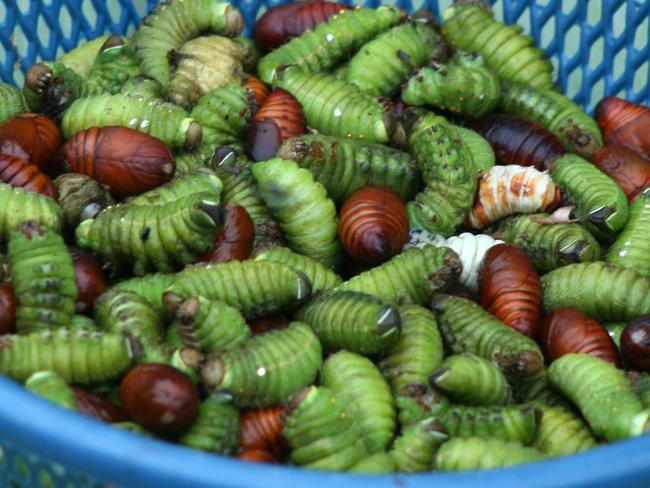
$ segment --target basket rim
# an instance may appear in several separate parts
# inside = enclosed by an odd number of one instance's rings
[[[650,478],[650,435],[599,447],[582,454],[549,460],[518,467],[479,472],[382,475],[358,475],[312,471],[295,467],[260,465],[197,451],[130,433],[61,408],[27,391],[20,385],[4,377],[0,377],[0,439],[23,449],[100,480],[107,480],[122,488],[209,488],[267,488],[301,486],[316,488],[338,486],[361,488],[419,488],[430,487],[432,482],[439,488],[504,488],[525,486],[529,488],[588,488],[617,486],[634,487],[648,486]]]

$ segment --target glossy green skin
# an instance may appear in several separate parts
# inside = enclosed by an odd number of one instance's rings
[[[307,325],[299,322],[294,322],[285,329],[271,331],[252,338],[237,349],[230,349],[213,358],[202,367],[201,373],[203,382],[210,391],[230,391],[234,396],[238,406],[255,408],[283,404],[289,396],[313,382],[322,363],[322,349],[318,338]]]
[[[104,94],[80,98],[72,103],[64,112],[61,124],[62,133],[66,140],[76,133],[94,127],[121,126],[140,131],[160,139],[168,145],[174,147],[182,147],[189,143],[188,138],[188,132],[193,120],[186,111],[175,105],[147,97],[118,94],[113,95]]]
[[[98,384],[119,378],[128,370],[132,363],[133,353],[129,340],[122,335],[80,330],[72,331],[65,328],[55,330],[34,332],[24,335],[5,335],[0,338],[0,373],[21,383],[38,371],[50,370],[58,374],[68,383],[83,384]]]
[[[435,460],[435,470],[442,472],[468,471],[497,468],[511,466],[539,461],[545,458],[543,453],[531,447],[524,447],[520,442],[473,437],[468,438],[454,438],[447,442],[438,450]]]
[[[310,325],[322,343],[325,350],[329,351],[343,349],[365,355],[374,355],[385,351],[397,342],[400,335],[400,322],[398,312],[396,308],[373,296],[357,292],[335,292],[314,298],[298,312],[297,319]]]
[[[128,279],[111,286],[110,291],[127,291],[135,293],[143,298],[157,311],[160,316],[164,316],[166,311],[162,301],[163,293],[173,283],[175,274],[153,273],[149,273],[144,276]]]
[[[542,411],[542,417],[537,434],[532,446],[549,456],[561,456],[574,454],[588,450],[597,446],[597,442],[589,429],[582,419],[561,408],[535,405]]]
[[[454,354],[470,352],[491,361],[495,362],[508,378],[525,377],[535,375],[542,369],[544,362],[541,352],[537,344],[531,339],[504,324],[471,300],[453,296],[443,296],[434,305],[434,309],[437,313],[440,330],[448,350]]]
[[[370,184],[375,184],[384,186],[394,191],[405,201],[411,200],[421,186],[421,176],[413,158],[407,153],[382,145],[338,137],[321,135],[305,135],[287,139],[279,149],[277,155],[281,158],[294,161],[312,173],[315,180],[325,186],[330,197],[338,206],[342,205],[348,197],[358,189]]]
[[[19,188],[13,188],[9,185],[0,182],[0,240],[8,240],[10,235],[25,221],[29,220],[37,222],[43,229],[50,229],[54,232],[60,233],[62,228],[63,214],[61,209],[54,200],[39,193],[25,191]]]
[[[74,71],[82,77],[86,79],[89,75],[97,55],[109,36],[103,35],[84,43],[82,43],[56,60],[57,63],[61,64]]]
[[[496,163],[496,156],[492,147],[486,139],[476,132],[465,127],[454,125],[455,129],[471,153],[478,171],[486,171],[493,167]]]
[[[621,335],[624,329],[628,324],[625,322],[610,322],[602,324],[604,328],[608,331],[608,333],[620,351],[620,345]]]
[[[576,405],[595,434],[611,442],[641,435],[649,429],[650,410],[645,410],[633,390],[623,371],[610,363],[587,354],[566,354],[553,362],[549,368],[549,378],[552,384]]]
[[[352,473],[381,474],[391,474],[395,472],[397,468],[395,462],[389,453],[383,452],[377,452],[379,453],[372,454],[362,459],[347,470],[347,472]]]
[[[442,339],[439,333],[435,316],[431,311],[418,305],[404,305],[398,308],[401,322],[401,334],[398,340],[388,351],[379,364],[381,370],[396,394],[409,384],[417,384],[426,385],[430,374],[442,363],[444,353]]]
[[[577,105],[563,95],[555,91],[547,90],[538,90],[524,85],[510,84],[503,83],[501,96],[497,111],[526,119],[541,125],[546,128],[562,141],[569,152],[575,153],[587,159],[602,146],[602,136],[596,121],[587,114]]]
[[[52,231],[39,232],[28,228],[29,237],[21,231],[12,234],[8,246],[8,261],[16,299],[16,330],[20,333],[29,333],[39,330],[66,327],[75,312],[78,291],[76,284],[73,263],[63,238]]]
[[[321,372],[321,384],[333,390],[346,405],[351,419],[359,425],[365,443],[369,453],[375,453],[385,450],[392,439],[396,429],[396,412],[393,398],[390,387],[378,369],[369,359],[354,353],[344,350],[332,355],[324,362]]]
[[[512,402],[512,392],[506,378],[495,364],[483,358],[470,353],[449,356],[443,361],[440,368],[432,373],[430,380],[433,386],[441,390],[455,402],[465,405],[506,405]]]
[[[136,205],[160,205],[174,202],[185,197],[198,193],[205,194],[209,194],[212,200],[219,200],[223,188],[223,184],[217,175],[211,170],[207,168],[201,168],[177,177],[171,181],[150,191],[126,199],[125,203]]]
[[[291,407],[286,418],[283,434],[291,449],[291,461],[296,465],[314,469],[334,471],[345,470],[353,466],[368,455],[359,427],[348,414],[347,406],[337,394],[328,388],[312,386],[300,392],[290,402]]]
[[[86,316],[82,315],[73,315],[70,320],[67,327],[68,329],[73,330],[85,329],[90,330],[98,330],[97,326],[94,321],[94,320]]]
[[[633,390],[641,402],[644,408],[650,408],[650,375],[641,373],[636,375],[630,375],[629,377]]]
[[[339,291],[357,291],[367,293],[389,302],[397,304],[408,304],[412,303],[424,306],[429,304],[435,293],[441,290],[446,286],[455,283],[460,275],[462,265],[456,253],[448,248],[437,248],[430,246],[423,249],[411,249],[404,251],[381,265],[364,272],[352,278],[335,289]]]
[[[450,47],[481,54],[488,64],[500,78],[540,88],[553,88],[553,67],[542,50],[535,46],[532,37],[521,34],[523,28],[517,25],[507,25],[495,20],[492,12],[486,9],[477,2],[456,3],[443,13],[443,22],[441,32]]]
[[[470,118],[478,118],[493,111],[499,101],[501,86],[498,78],[487,66],[481,57],[459,51],[447,63],[423,68],[409,79],[406,86],[402,92],[402,100],[407,104],[413,106],[431,105],[444,110]]]
[[[76,238],[79,246],[87,248],[100,255],[104,261],[117,268],[132,267],[134,274],[141,276],[150,271],[170,272],[177,268],[196,261],[199,255],[212,247],[216,233],[223,224],[223,219],[217,223],[205,209],[212,212],[223,212],[223,209],[211,195],[199,193],[170,203],[153,206],[119,205],[106,208],[94,218],[83,221],[76,229]]]
[[[544,307],[547,312],[563,307],[572,307],[576,308],[591,318],[600,322],[621,321],[629,321],[639,316],[650,313],[650,279],[633,270],[616,266],[605,262],[595,262],[569,265],[553,271],[543,276],[541,280],[543,288]]]
[[[420,472],[426,472],[431,470],[434,458],[439,446],[449,437],[438,429],[441,427],[430,419],[404,429],[402,434],[396,438],[390,451],[389,454],[395,463],[397,472],[409,473]]]
[[[107,93],[114,94],[119,93],[128,80],[141,75],[140,63],[134,51],[127,43],[122,45],[109,48],[99,53],[96,58],[86,81],[87,85],[87,92],[90,94],[96,94]]]
[[[29,111],[42,113],[58,122],[62,113],[76,100],[88,94],[89,88],[86,79],[73,70],[57,62],[44,62],[43,64],[51,70],[51,81],[46,82],[46,89],[39,91],[32,91],[26,84],[23,88],[23,95]]]
[[[202,34],[209,33],[235,36],[239,34],[243,27],[243,21],[240,13],[235,7],[225,2],[220,2],[212,0],[169,0],[158,5],[151,14],[144,18],[134,36],[133,47],[141,61],[143,71],[166,88],[170,78],[170,69],[169,52],[179,50],[184,43]]]
[[[616,265],[629,268],[650,277],[650,192],[646,192],[637,198],[637,199],[630,207],[629,219],[615,241],[608,250],[606,261]]]
[[[139,76],[134,78],[130,78],[120,89],[120,93],[127,95],[138,97],[153,98],[163,98],[162,87],[156,80],[143,76]]]
[[[176,313],[177,319],[171,327],[178,328],[184,345],[197,349],[209,357],[214,355],[223,350],[230,349],[241,346],[253,335],[244,318],[238,310],[222,302],[208,300],[200,296],[191,298],[182,305]]]
[[[347,82],[362,91],[374,96],[388,96],[394,92],[402,81],[406,77],[416,68],[428,61],[441,48],[442,40],[429,22],[416,22],[402,24],[392,28],[366,43],[349,61],[347,75]]]
[[[416,423],[418,423],[435,416],[449,407],[449,403],[448,399],[438,392],[425,385],[419,384],[408,385],[400,390],[394,392],[395,403],[398,411],[398,419],[402,430]]]
[[[422,173],[426,188],[416,196],[414,201],[408,203],[407,208],[411,228],[418,228],[443,235],[447,237],[453,235],[462,223],[473,204],[478,178],[478,171],[470,151],[455,128],[443,118],[430,112],[414,111],[412,115],[414,119],[407,130],[409,147]]]
[[[303,273],[309,280],[312,286],[312,293],[331,290],[340,285],[343,281],[341,277],[318,262],[306,256],[296,253],[285,247],[274,247],[261,251],[255,258],[256,261],[266,261],[280,263],[290,267],[297,272]]]
[[[212,145],[205,143],[201,143],[199,146],[191,150],[176,150],[174,153],[174,157],[176,165],[176,175],[184,175],[199,169],[203,169],[209,167],[212,156],[214,152],[214,148]],[[240,150],[239,145],[231,144]]]
[[[535,437],[539,423],[540,411],[531,406],[517,405],[515,406],[453,406],[439,413],[436,418],[445,428],[451,437],[479,437],[491,439],[499,439],[507,441],[516,441],[526,445],[531,444]]]
[[[294,162],[277,158],[253,164],[252,171],[258,185],[258,192],[279,224],[290,248],[296,252],[312,258],[327,268],[337,268],[342,258],[342,248],[337,236],[338,228],[338,220],[335,206],[323,186],[316,182],[309,171],[301,168]]]
[[[308,280],[302,275],[294,271],[289,267],[279,263],[246,260],[215,264],[202,264],[187,267],[176,275],[170,290],[185,299],[194,296],[203,296],[210,300],[221,301],[237,309],[247,318],[251,318],[280,310],[287,307],[296,305],[309,298],[311,289]]]
[[[51,371],[41,371],[33,374],[29,377],[25,383],[25,388],[29,391],[59,406],[73,411],[77,410],[77,404],[75,394],[64,379],[56,373]]]
[[[534,376],[523,379],[516,384],[515,393],[516,400],[520,403],[530,403],[539,406],[543,406],[556,407],[570,413],[577,413],[575,409],[550,383],[548,377],[548,371],[544,368],[541,372]]]
[[[239,446],[240,426],[239,411],[231,403],[227,397],[214,395],[209,397],[200,404],[197,418],[189,429],[179,438],[179,443],[184,446],[216,454],[227,455],[235,455]]]
[[[569,154],[560,157],[550,163],[552,179],[560,188],[564,203],[575,205],[575,213],[586,222],[587,226],[596,236],[605,237],[612,237],[621,230],[628,220],[629,213],[627,197],[618,183],[602,172],[592,164],[578,156]]]
[[[547,218],[550,214],[540,213],[538,214],[514,216],[503,220],[495,236],[526,251],[539,272],[547,272],[570,264],[596,261],[600,256],[601,248],[597,240],[583,225],[575,223],[545,224],[534,222],[534,218]]]
[[[97,326],[107,332],[124,334],[137,340],[142,350],[137,359],[140,364],[161,362],[159,363],[167,363],[171,355],[168,349],[161,344],[163,333],[163,323],[158,313],[146,299],[132,292],[111,290],[98,297],[94,305],[94,312]]]
[[[257,103],[252,92],[242,86],[231,84],[221,88],[215,89],[199,99],[190,116],[203,127],[203,143],[213,150],[216,146],[238,144],[244,137],[254,114],[257,110]]]
[[[22,93],[19,90],[12,86],[4,83],[0,83],[0,123],[3,123],[17,114],[28,111],[27,105]]]
[[[317,25],[313,30],[308,30],[298,37],[291,40],[260,59],[257,68],[260,79],[270,85],[276,77],[278,68],[289,65],[295,65],[309,73],[316,73],[329,70],[376,36],[401,20],[404,16],[404,11],[395,7],[382,6],[376,9],[360,9],[346,10],[332,17],[325,22]]]
[[[339,80],[332,75],[320,73],[311,74],[295,66],[290,66],[282,71],[273,84],[273,88],[282,88],[291,93],[301,105],[308,126],[322,134],[355,139],[362,139],[367,142],[384,144],[390,141],[395,130],[396,122],[394,114],[378,100],[343,81]]]

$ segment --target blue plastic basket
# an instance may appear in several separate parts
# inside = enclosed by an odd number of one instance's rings
[[[61,409],[28,393],[19,385],[0,377],[0,488],[29,487],[60,488],[116,486],[120,488],[195,488],[212,487],[235,488],[344,487],[401,488],[510,488],[650,488],[650,436],[605,446],[580,455],[508,469],[477,473],[368,476],[322,473],[286,467],[256,465],[194,451],[127,433]],[[498,17],[508,22],[521,24],[553,60],[561,89],[588,110],[604,95],[620,95],[636,102],[650,102],[648,74],[650,67],[650,0],[500,0],[492,2]],[[107,32],[127,34],[157,2],[153,0],[0,0],[0,79],[20,85],[23,72],[37,60],[54,58],[83,41]],[[235,0],[250,25],[268,6],[280,4],[283,0]],[[426,5],[438,15],[451,1],[398,0],[396,4],[411,11]],[[368,0],[365,5],[377,6],[381,0]]]

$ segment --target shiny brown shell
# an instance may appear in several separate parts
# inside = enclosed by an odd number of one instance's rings
[[[225,202],[224,206],[226,210],[226,220],[224,225],[219,231],[215,239],[213,247],[208,252],[201,256],[201,261],[218,262],[226,262],[234,260],[242,261],[248,258],[251,254],[255,237],[255,231],[254,224],[249,214],[243,206],[229,202]]]
[[[81,414],[106,423],[113,423],[127,421],[129,416],[119,407],[115,405],[103,397],[97,394],[89,392],[79,387],[73,386],[72,388],[76,398],[76,403],[77,411]]]
[[[287,328],[290,322],[285,316],[278,314],[269,314],[249,320],[247,322],[252,332],[253,336],[263,334],[270,331],[283,329]]]
[[[622,188],[631,204],[650,184],[650,161],[646,160],[630,149],[620,145],[606,144],[592,156],[591,162],[603,172],[616,181]]]
[[[596,119],[601,130],[606,144],[617,144],[627,147],[646,159],[650,159],[650,109],[642,105],[635,104],[616,97],[605,97],[596,107]]]
[[[271,463],[279,461],[280,457],[287,447],[282,433],[284,426],[284,407],[269,407],[257,410],[248,410],[243,412],[240,417],[240,449],[239,458],[251,461]]]
[[[27,160],[44,172],[49,172],[55,169],[58,151],[62,143],[62,134],[57,125],[45,115],[32,113],[22,113],[8,120],[0,128],[0,153],[14,156],[21,159]]]
[[[621,335],[620,344],[621,355],[627,366],[640,371],[650,371],[650,315],[644,315],[634,319],[628,323]]]
[[[108,127],[98,128],[94,127],[74,135],[66,142],[61,151],[63,168],[67,172],[71,172],[84,174],[105,185],[114,197],[124,197],[141,193],[155,188],[171,180],[175,172],[175,160],[169,148],[159,139],[132,129],[121,127]]]
[[[258,78],[252,75],[247,74],[245,79],[244,86],[250,90],[255,96],[255,98],[259,106],[263,104],[270,92],[268,86]]]
[[[0,283],[0,335],[7,334],[15,333],[15,323],[16,301],[12,283],[7,281]]]
[[[555,310],[544,317],[540,329],[540,345],[548,363],[566,354],[573,353],[582,353],[591,355],[612,363],[620,367],[620,362],[616,345],[604,327],[599,323],[591,319],[576,309],[568,307],[564,307]]]
[[[378,185],[368,185],[357,190],[346,200],[341,209],[339,219],[338,235],[342,245],[346,251],[355,261],[370,265],[376,265],[386,261],[400,252],[408,238],[409,227],[408,218],[405,205],[396,193],[389,189]]]
[[[507,325],[533,339],[537,337],[542,307],[542,291],[541,280],[530,258],[523,250],[516,246],[508,244],[498,244],[489,249],[479,269],[478,280],[482,307]]]
[[[68,251],[72,259],[75,275],[75,279],[78,291],[76,307],[77,313],[88,314],[92,314],[95,299],[105,292],[108,287],[108,281],[102,270],[101,264],[90,254],[83,250],[73,246],[69,246]]]
[[[6,154],[0,154],[0,181],[10,185],[24,190],[43,194],[55,200],[58,200],[58,193],[51,179],[46,175],[40,171],[38,167],[32,164],[27,160]]]

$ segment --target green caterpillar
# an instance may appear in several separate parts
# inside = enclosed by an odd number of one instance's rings
[[[324,386],[329,388],[346,404],[351,420],[359,425],[365,443],[369,453],[382,452],[388,445],[392,439],[396,428],[396,414],[394,402],[390,387],[377,368],[370,360],[362,356],[344,350],[330,356],[324,363],[321,372],[321,381]]]
[[[0,124],[20,113],[27,112],[28,110],[27,104],[22,93],[19,90],[12,86],[4,83],[0,83]]]
[[[399,423],[402,429],[435,416],[449,407],[449,401],[442,395],[438,392],[422,384],[411,384],[393,392],[398,415]]]
[[[40,371],[31,375],[25,382],[25,388],[29,391],[59,406],[73,411],[77,411],[77,403],[75,395],[73,391],[64,379],[59,375],[52,371]]]
[[[234,261],[223,263],[188,266],[176,275],[169,290],[185,299],[194,296],[203,296],[210,300],[221,301],[237,309],[247,318],[251,318],[280,310],[285,307],[299,304],[309,299],[311,291],[310,283],[303,275],[282,264],[260,261],[247,260],[242,262]]]
[[[477,171],[486,171],[496,165],[496,156],[494,150],[488,141],[475,131],[465,127],[455,125],[454,128],[461,138],[471,154],[477,168]]]
[[[494,236],[523,249],[532,260],[537,270],[541,272],[547,272],[570,264],[595,261],[599,258],[601,250],[599,243],[584,226],[574,223],[546,224],[539,223],[535,220],[547,218],[549,214],[541,213],[539,214],[514,216],[503,220]]]
[[[80,222],[87,219],[95,216],[104,208],[115,203],[107,189],[91,177],[77,173],[66,173],[56,178],[54,182],[58,195],[58,203],[61,208],[63,214],[65,225],[70,229],[75,229]]]
[[[170,203],[154,206],[119,205],[106,208],[93,219],[84,220],[76,229],[77,244],[101,255],[104,260],[117,268],[132,266],[135,275],[143,275],[150,270],[169,272],[176,268],[196,261],[198,255],[211,248],[216,234],[224,221],[224,210],[217,200],[206,194],[196,194]]]
[[[442,391],[454,401],[466,405],[506,405],[512,402],[512,391],[503,373],[491,362],[483,358],[470,353],[459,355],[453,355],[446,358],[438,369],[431,374],[430,379],[431,385]]]
[[[122,88],[128,81],[141,75],[140,63],[134,51],[126,40],[118,36],[111,36],[102,47],[96,58],[86,81],[88,94],[99,94],[104,93],[115,94],[121,92]]]
[[[542,413],[542,418],[534,442],[532,446],[536,448],[548,456],[561,456],[574,454],[588,450],[597,446],[597,442],[584,422],[578,417],[561,408],[546,406],[538,406]]]
[[[395,462],[388,452],[379,452],[363,458],[347,470],[347,472],[352,473],[379,474],[393,474],[397,469]]]
[[[223,350],[241,346],[251,337],[252,333],[245,320],[238,310],[222,302],[208,300],[199,296],[189,298],[175,307],[176,322],[171,327],[178,329],[184,345],[192,347],[200,351],[207,356],[212,356]],[[175,296],[171,293],[166,293],[164,302],[168,303]],[[175,297],[177,301],[183,300]]]
[[[233,6],[228,3],[211,0],[169,0],[158,5],[153,12],[143,19],[138,29],[135,33],[133,46],[142,63],[142,68],[145,73],[159,82],[166,89],[170,78],[170,53],[179,49],[188,41],[203,33],[222,34],[233,37],[239,34],[243,27],[243,19],[240,12]]]
[[[575,212],[587,223],[587,227],[597,236],[605,237],[615,235],[627,222],[629,214],[627,197],[618,183],[602,172],[592,164],[578,156],[569,154],[560,157],[549,163],[553,181],[559,186],[565,202],[576,205]]]
[[[162,86],[155,80],[142,75],[130,79],[120,88],[120,93],[136,97],[150,98],[159,99],[163,98],[162,90]]]
[[[273,88],[283,88],[292,94],[300,103],[308,126],[324,134],[348,138],[359,139],[372,143],[387,143],[393,139],[398,143],[402,142],[401,126],[394,112],[384,103],[360,91],[353,86],[328,74],[312,74],[294,66],[288,66],[279,71],[273,84]]]
[[[314,469],[337,471],[346,470],[365,458],[368,453],[359,427],[349,415],[342,400],[329,388],[312,386],[300,391],[290,398],[286,410],[286,419],[283,434],[291,449],[291,460],[293,464]]]
[[[418,305],[404,305],[398,308],[401,325],[401,334],[397,342],[392,346],[379,364],[381,370],[392,388],[393,392],[397,393],[409,385],[416,384],[426,385],[430,374],[442,363],[444,353],[442,339],[439,332],[434,314],[429,310]]]
[[[500,78],[542,89],[553,89],[552,75],[553,67],[549,60],[545,58],[544,51],[534,46],[533,38],[521,34],[523,27],[516,25],[506,25],[495,20],[491,11],[478,2],[458,2],[447,9],[443,14],[443,23],[441,27],[441,33],[452,48],[479,53]]]
[[[189,151],[183,150],[178,150],[174,151],[174,156],[176,167],[176,175],[184,175],[198,169],[202,169],[208,167],[213,153],[213,146],[203,143],[197,147]]]
[[[345,349],[365,355],[373,355],[383,352],[396,343],[400,335],[400,316],[396,308],[373,296],[357,292],[346,291],[323,295],[313,299],[298,312],[297,319],[310,325],[323,344],[324,349],[329,350]]]
[[[545,458],[543,453],[532,447],[525,447],[520,442],[473,437],[468,438],[453,438],[441,446],[436,455],[434,464],[437,471],[444,472],[465,471],[498,468],[539,461]]]
[[[542,369],[544,364],[541,352],[537,344],[532,340],[504,324],[485,311],[477,304],[470,300],[453,296],[439,296],[435,301],[433,306],[438,315],[440,330],[445,341],[447,348],[454,354],[470,352],[491,361],[495,362],[506,375],[514,378],[532,376],[538,373]]]
[[[511,406],[454,406],[442,411],[435,417],[445,428],[451,437],[478,437],[508,441],[516,441],[528,446],[532,443],[536,435],[538,427],[542,417],[542,411],[533,406],[521,405]]]
[[[100,329],[112,333],[119,333],[129,336],[137,341],[142,351],[138,358],[138,363],[167,363],[171,355],[168,349],[161,344],[163,333],[163,324],[157,311],[142,297],[132,292],[111,290],[100,296],[95,302],[94,311],[96,322]]]
[[[252,338],[239,348],[226,351],[210,360],[202,367],[201,374],[204,383],[209,390],[216,391],[226,390],[232,392],[238,405],[245,407],[263,407],[284,403],[291,394],[312,383],[322,363],[322,350],[318,338],[307,325],[299,322],[294,322],[286,329],[271,331]]]
[[[453,235],[462,223],[473,204],[478,178],[478,171],[471,153],[454,127],[443,118],[432,113],[413,110],[405,115],[411,119],[407,121],[408,143],[422,173],[426,188],[420,193],[407,206],[411,228],[418,228],[448,236]]]
[[[334,290],[343,291],[358,291],[373,295],[385,301],[398,304],[409,304],[428,305],[436,292],[457,281],[462,268],[458,255],[450,249],[430,246],[423,249],[411,249],[404,251],[387,262],[360,274],[343,283]]]
[[[470,118],[478,118],[493,111],[499,101],[501,86],[498,78],[489,68],[481,56],[471,54],[463,52],[458,52],[445,64],[435,64],[433,68],[425,67],[420,70],[409,79],[401,94],[403,102],[412,106],[432,105],[441,109]]]
[[[553,362],[549,369],[549,378],[552,384],[578,407],[594,433],[610,442],[641,435],[649,429],[650,410],[645,410],[634,393],[631,386],[624,373],[613,364],[587,354],[572,354],[564,355]]]
[[[8,240],[10,235],[24,222],[29,220],[36,222],[44,229],[49,229],[54,232],[60,233],[62,228],[63,216],[61,208],[50,198],[39,193],[25,191],[19,188],[15,188],[0,182],[0,240]]]
[[[650,277],[650,239],[648,239],[650,232],[650,191],[646,191],[636,199],[636,201],[630,206],[629,219],[622,231],[609,249],[606,260],[610,263],[623,267],[633,269],[640,273]]]
[[[633,390],[641,402],[644,408],[650,408],[650,375],[646,374],[636,374],[628,372],[627,375],[630,382]]]
[[[417,424],[404,429],[402,434],[396,439],[389,453],[395,464],[398,472],[409,473],[430,471],[436,453],[440,445],[448,439],[443,427],[432,419],[428,419]]]
[[[375,184],[384,186],[394,191],[405,201],[411,201],[421,186],[421,175],[413,159],[409,154],[386,146],[338,137],[321,135],[304,135],[287,139],[279,149],[277,156],[283,159],[291,160],[311,172],[315,180],[323,185],[331,199],[340,207],[348,197],[358,189],[370,184]]]
[[[547,369],[544,369],[536,375],[524,378],[517,382],[515,392],[515,396],[518,402],[523,403],[530,403],[539,406],[547,406],[560,408],[565,411],[571,413],[575,412],[574,407],[562,396],[557,392],[549,382]]]
[[[133,353],[130,341],[122,335],[82,330],[72,331],[65,328],[61,328],[52,331],[46,330],[23,335],[5,335],[0,338],[0,373],[22,383],[34,373],[44,370],[50,370],[60,375],[67,383],[84,384],[97,384],[116,379],[125,373],[132,363]]]
[[[621,335],[627,324],[626,322],[610,322],[602,324],[604,328],[608,331],[608,333],[616,345],[620,351],[620,345]]]
[[[32,66],[25,75],[25,83],[22,94],[27,105],[32,112],[42,113],[58,122],[62,114],[74,101],[88,94],[88,85],[86,79],[82,77],[75,71],[62,64],[54,62],[42,62]]]
[[[549,312],[561,307],[574,307],[593,319],[601,322],[618,321],[629,321],[639,316],[650,313],[650,279],[633,270],[602,262],[594,262],[569,265],[550,272],[542,277],[544,309]]]
[[[278,221],[290,248],[294,251],[309,257],[329,268],[337,267],[342,257],[342,248],[337,236],[338,222],[335,204],[329,199],[323,186],[315,182],[310,172],[301,168],[294,162],[277,158],[254,164],[251,171],[257,182],[259,194],[266,203],[273,215]]]
[[[81,329],[92,330],[99,330],[93,319],[83,315],[73,315],[70,319],[67,328],[71,330],[77,330]]]
[[[229,398],[223,395],[211,395],[200,404],[197,418],[189,429],[179,438],[179,443],[184,446],[212,453],[224,455],[234,455],[239,447],[240,427],[239,411],[232,405]]]
[[[212,199],[219,199],[223,188],[223,184],[217,175],[211,170],[207,168],[200,168],[180,176],[165,184],[149,191],[133,197],[127,198],[124,202],[133,205],[161,205],[171,203],[197,193],[205,194],[209,194]]]
[[[70,51],[58,58],[56,62],[63,65],[79,74],[82,78],[87,78],[89,75],[97,55],[108,39],[109,35],[103,35],[84,43],[82,43]]]
[[[347,82],[355,86],[360,90],[374,96],[389,96],[398,88],[401,81],[414,69],[425,63],[434,55],[437,50],[444,49],[441,45],[443,41],[433,28],[434,18],[428,19],[424,15],[422,19],[416,19],[411,23],[402,24],[392,28],[366,43],[348,62]]]
[[[202,138],[202,127],[180,107],[155,99],[119,94],[111,95],[105,94],[81,98],[72,103],[64,112],[61,124],[63,136],[67,139],[76,133],[92,127],[121,126],[140,131],[160,139],[170,146],[177,147],[184,146],[190,148],[198,145]]]
[[[288,65],[295,65],[300,69],[304,69],[306,73],[316,73],[329,70],[350,54],[357,51],[361,46],[404,18],[404,11],[395,7],[383,6],[376,9],[360,8],[342,11],[325,22],[318,25],[312,30],[308,30],[298,37],[291,40],[260,59],[257,68],[260,79],[269,85],[277,78],[280,67]]]
[[[321,291],[326,291],[331,290],[342,283],[342,278],[332,271],[328,269],[318,262],[308,257],[296,253],[285,247],[273,247],[273,248],[262,250],[255,258],[256,261],[266,261],[280,263],[290,267],[297,272],[303,273],[309,280],[312,286],[312,293],[316,294]]]
[[[497,111],[529,120],[545,127],[563,142],[567,150],[588,159],[602,146],[602,136],[596,121],[587,114],[578,106],[562,94],[549,90],[540,90],[523,85],[503,83],[500,100]]]
[[[146,300],[156,311],[161,316],[165,315],[165,309],[163,305],[163,294],[166,289],[171,286],[174,281],[175,275],[170,273],[169,274],[159,273],[150,273],[141,277],[137,277],[122,281],[112,286],[109,291],[126,291],[135,293]]]
[[[44,230],[35,222],[27,221],[11,236],[8,246],[8,260],[17,303],[16,310],[16,330],[20,333],[28,333],[43,329],[66,327],[75,312],[78,291],[75,279],[75,272],[70,254],[62,237],[52,231]]]

